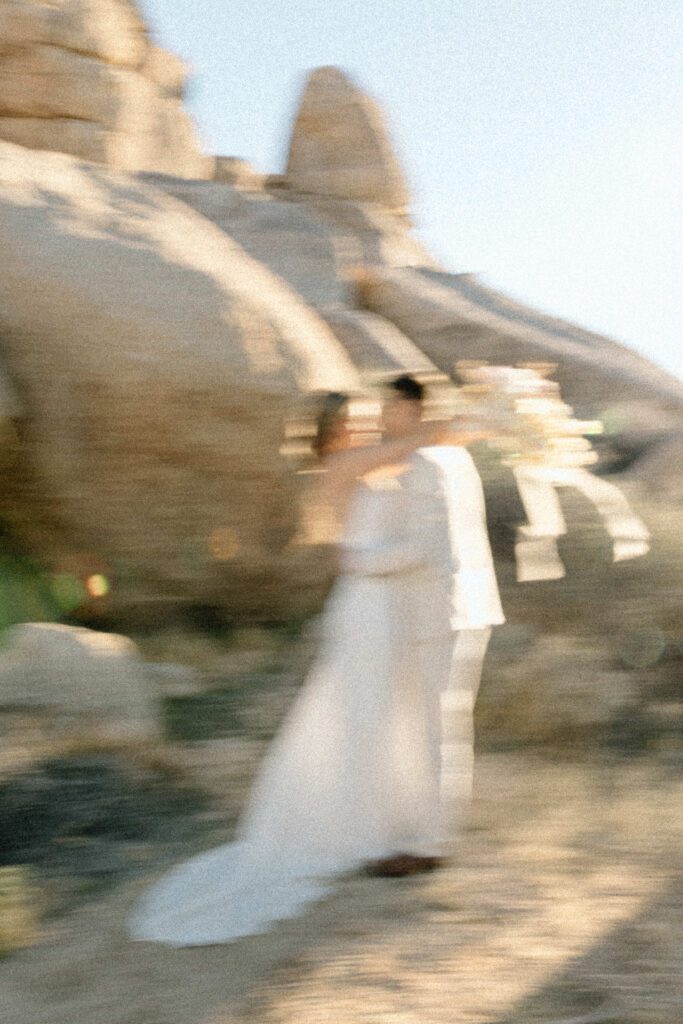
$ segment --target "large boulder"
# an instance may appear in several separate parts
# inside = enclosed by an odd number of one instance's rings
[[[6,633],[0,657],[0,708],[57,714],[61,729],[93,732],[104,738],[130,740],[155,739],[161,736],[160,708],[147,678],[144,665],[133,642],[122,636],[60,625],[31,623],[15,626]]]
[[[380,108],[337,67],[323,67],[315,70],[309,75],[293,129],[285,177],[290,187],[301,192],[357,201],[368,201],[392,208],[403,208],[408,202],[408,189],[388,136]]]
[[[192,125],[181,104],[186,72],[182,61],[150,42],[138,10],[130,0],[61,0],[52,4],[28,0],[0,0],[0,138],[32,148],[67,152],[89,160],[125,170],[152,170],[189,177],[209,177],[212,164],[201,154]]]
[[[285,284],[199,215],[141,182],[66,157],[0,144],[0,233],[3,239],[3,270],[0,279],[0,332],[5,360],[24,407],[17,461],[1,487],[0,512],[16,538],[60,574],[107,577],[114,608],[135,601],[201,602],[243,615],[276,614],[306,600],[306,588],[298,587],[290,541],[297,527],[296,480],[281,451],[286,418],[302,392],[356,385],[355,371],[330,330]]]

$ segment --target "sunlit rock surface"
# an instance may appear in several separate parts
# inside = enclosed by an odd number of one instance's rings
[[[402,208],[408,203],[409,195],[405,181],[388,136],[379,107],[342,72],[336,66],[315,69],[309,76],[294,124],[287,163],[286,178],[289,185],[298,191],[336,198],[379,203],[390,208]]]
[[[0,223],[4,259],[0,285],[4,358],[24,409],[17,459],[2,490],[2,515],[18,539],[56,571],[80,553],[112,581],[112,594],[142,600],[199,601],[263,613],[278,604],[278,565],[296,528],[295,478],[280,451],[287,416],[298,395],[310,390],[355,386],[354,369],[329,328],[293,291],[206,220],[148,186],[61,155],[48,155],[0,144]]]
[[[4,260],[1,289],[3,481],[0,512],[12,542],[58,575],[73,574],[78,585],[95,573],[107,579],[107,594],[85,601],[89,614],[195,605],[220,609],[229,617],[287,618],[308,612],[329,567],[323,554],[290,545],[298,528],[298,481],[281,452],[287,423],[308,391],[349,389],[399,371],[451,375],[462,358],[509,364],[531,359],[554,363],[563,394],[581,417],[607,417],[600,455],[608,468],[626,469],[638,486],[640,459],[646,459],[652,493],[670,493],[671,461],[657,453],[680,450],[683,394],[680,383],[623,346],[514,302],[466,274],[449,274],[427,253],[410,229],[408,188],[378,105],[338,68],[320,68],[309,75],[292,129],[287,165],[282,175],[259,175],[237,156],[204,157],[184,138],[183,63],[153,44],[134,4],[121,0],[64,0],[52,4],[0,0],[0,133],[23,146],[0,145],[0,218]],[[498,557],[511,557],[506,541],[521,518],[504,470],[488,461],[485,472]],[[68,151],[84,161],[25,147]]]
[[[210,177],[211,163],[201,153],[195,130],[182,104],[186,73],[183,61],[152,43],[135,3],[130,0],[0,0],[0,138],[35,149],[65,152],[108,166],[128,170],[153,170],[190,177]]]

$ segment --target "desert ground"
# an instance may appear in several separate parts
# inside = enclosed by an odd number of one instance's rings
[[[291,675],[301,671],[300,654],[288,663],[289,674],[256,672],[257,652],[232,650],[233,665],[256,682],[240,691],[240,717],[228,700],[221,710],[215,689],[167,701],[168,743],[154,752],[89,747],[41,751],[41,774],[28,761],[17,775],[22,746],[14,746],[14,786],[2,788],[3,807],[17,810],[18,779],[31,779],[29,813],[41,816],[35,778],[61,778],[62,832],[35,829],[32,869],[23,898],[9,908],[29,916],[28,938],[0,960],[0,1015],[5,1024],[317,1024],[445,1024],[452,1021],[486,1024],[599,1024],[670,1024],[683,1003],[681,847],[683,838],[681,751],[677,733],[665,730],[638,744],[632,734],[613,738],[495,750],[489,741],[478,753],[474,805],[452,864],[432,875],[400,880],[373,879],[360,874],[343,879],[335,895],[302,917],[230,945],[177,950],[128,940],[125,917],[146,883],[190,852],[229,840],[260,753],[294,691]],[[54,765],[72,764],[71,783]],[[91,790],[74,788],[74,779],[90,779]],[[77,821],[84,805],[91,808],[84,827]],[[205,646],[195,642],[197,661],[207,657]],[[104,811],[93,825],[93,806]],[[33,750],[40,750],[33,723]]]

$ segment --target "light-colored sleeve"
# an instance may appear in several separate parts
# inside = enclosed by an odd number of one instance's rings
[[[345,574],[375,576],[384,576],[407,572],[426,564],[428,560],[427,547],[416,538],[407,537],[365,548],[355,547],[343,549],[341,556],[341,569]]]
[[[409,572],[434,563],[438,556],[437,552],[440,535],[447,528],[445,505],[439,482],[432,467],[413,468],[408,474],[393,509],[393,514],[385,536],[381,541],[371,546],[351,546],[343,549],[341,555],[342,572],[355,575],[384,576]]]

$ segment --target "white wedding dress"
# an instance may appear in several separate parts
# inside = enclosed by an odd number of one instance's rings
[[[335,877],[401,849],[402,837],[412,834],[428,793],[425,712],[406,648],[402,648],[402,608],[390,576],[346,575],[337,580],[324,613],[321,648],[317,661],[266,755],[238,827],[236,841],[199,855],[175,869],[146,891],[128,923],[132,938],[182,946],[222,943],[266,931],[273,922],[299,915],[308,904],[332,891]],[[380,550],[396,509],[397,488],[381,482],[359,487],[352,504],[345,542],[348,550]]]

